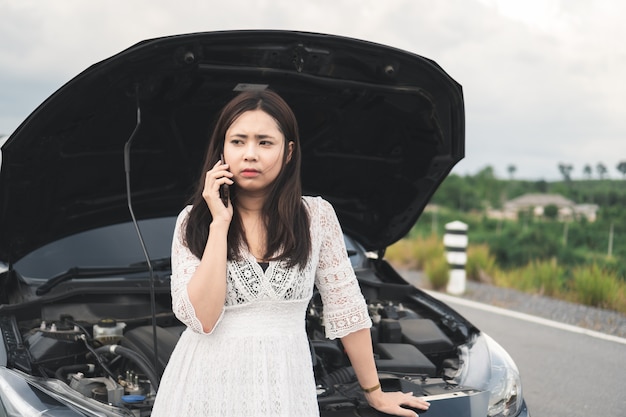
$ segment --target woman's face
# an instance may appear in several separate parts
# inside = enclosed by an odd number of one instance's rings
[[[265,192],[278,176],[282,168],[283,154],[285,150],[285,139],[279,128],[277,123],[272,117],[262,110],[252,110],[243,113],[233,122],[226,132],[224,146],[224,160],[229,165],[229,169],[234,175],[233,180],[239,189],[244,192]],[[290,140],[287,146],[287,162],[291,157],[293,144]]]

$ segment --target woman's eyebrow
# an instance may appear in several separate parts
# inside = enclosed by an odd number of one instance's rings
[[[256,134],[252,136],[257,139],[274,139],[274,136],[273,136],[269,134]],[[244,133],[232,133],[229,137],[246,138],[250,136]]]

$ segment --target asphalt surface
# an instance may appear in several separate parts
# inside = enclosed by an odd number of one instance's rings
[[[614,312],[591,308],[482,284],[467,283],[466,293],[460,296],[451,296],[443,293],[429,292],[434,296],[445,302],[502,345],[516,362],[521,376],[526,401],[532,417],[585,417],[589,416],[626,417],[626,398],[623,387],[624,372],[626,372],[626,338],[620,337],[624,331],[626,317]],[[406,271],[402,274],[408,281],[422,289],[423,277],[414,272]]]
[[[563,323],[619,337],[626,338],[626,315],[614,311],[591,307],[543,296],[530,294],[515,290],[471,281],[466,281],[466,292],[458,297],[464,299],[471,300]],[[429,285],[422,272],[416,271],[400,271],[401,275],[411,283],[422,289],[429,289]],[[626,416],[626,409],[622,415]]]

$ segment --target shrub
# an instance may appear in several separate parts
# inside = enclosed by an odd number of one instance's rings
[[[499,265],[507,268],[518,267],[522,267],[535,260],[542,260],[551,259],[558,255],[561,244],[559,237],[553,234],[550,235],[545,233],[545,229],[549,229],[545,223],[542,228],[528,228],[525,230],[507,229],[500,235],[492,237],[487,242]]]
[[[493,277],[493,281],[495,285],[502,287],[521,289],[519,285],[520,279],[521,272],[518,268],[513,270],[499,270],[497,274]]]
[[[558,246],[554,240],[537,245],[535,233],[522,233],[516,238],[512,230],[506,230],[498,238],[495,253],[487,243],[471,244],[468,248],[468,255],[466,269],[468,279],[485,281],[487,276],[496,285],[582,303],[587,305],[610,309],[626,313],[626,278],[623,273],[624,267],[617,257],[609,257],[561,246],[558,251],[560,256],[546,257]],[[387,249],[386,259],[397,267],[424,270],[432,287],[438,290],[446,288],[449,278],[450,268],[447,262],[442,238],[434,234],[424,237],[417,234],[408,238],[402,239]],[[528,246],[520,246],[520,237],[528,243],[533,242],[533,254],[529,262],[522,265],[516,265],[527,256]],[[505,270],[499,265],[498,250],[503,251],[506,247],[506,257],[515,258],[515,262],[507,262],[508,266]],[[539,257],[538,251],[543,251]],[[562,267],[566,263],[568,268]]]
[[[416,244],[415,240],[402,239],[389,246],[385,252],[385,258],[396,267],[406,269],[417,269],[417,260],[413,256],[413,248]]]
[[[495,281],[497,285],[517,289],[521,291],[532,293],[537,293],[537,288],[535,285],[534,272],[528,267],[516,268],[499,273]]]
[[[523,267],[510,270],[497,272],[495,281],[497,285],[513,288],[526,292],[539,294],[554,297],[560,295],[564,286],[565,278],[565,269],[558,265],[555,259],[548,261],[538,261],[532,262]]]
[[[478,244],[474,245],[469,245],[467,251],[466,275],[469,280],[483,282],[492,282],[497,269],[495,256],[490,253],[489,247],[485,244]]]
[[[617,311],[626,314],[626,284],[622,281],[620,281],[620,287],[618,293],[616,294],[615,301],[616,304],[614,308]]]
[[[544,209],[544,214],[543,212],[544,217],[545,217],[551,220],[556,220],[559,210],[557,206],[553,204],[548,204]]]
[[[385,255],[386,259],[397,267],[412,269],[423,270],[427,261],[435,258],[444,257],[445,251],[442,239],[433,234],[425,238],[420,236],[409,239],[402,239],[387,248]]]
[[[442,256],[429,259],[425,262],[424,271],[428,277],[429,281],[431,285],[434,290],[442,290],[446,288],[449,278],[450,272],[450,268],[447,261],[445,257]]]
[[[555,258],[549,261],[534,261],[524,268],[523,267],[524,278],[529,286],[530,291],[537,292],[542,295],[551,296],[556,296],[560,294],[564,284],[565,278],[565,269],[559,266]]]
[[[595,263],[589,266],[581,266],[574,269],[572,275],[572,290],[577,301],[584,304],[597,307],[612,309],[618,309],[618,303],[623,296],[624,288],[624,284],[620,282],[614,274],[608,273]]]
[[[432,234],[425,238],[418,238],[415,243],[415,247],[413,249],[413,256],[417,262],[418,266],[418,269],[425,269],[425,265],[429,260],[443,258],[445,262],[445,248],[443,244],[443,241],[438,235]]]

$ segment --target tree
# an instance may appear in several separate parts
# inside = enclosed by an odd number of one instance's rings
[[[496,179],[494,168],[492,166],[488,165],[489,166],[486,166],[482,169],[478,171],[474,177],[480,180],[486,180],[490,181]]]
[[[568,182],[571,180],[571,172],[573,168],[572,164],[568,164],[560,163],[558,166],[559,170],[563,176],[565,181]]]
[[[461,177],[455,174],[450,174],[443,182],[431,200],[432,203],[448,207],[456,210],[467,211],[482,208],[481,203],[481,195],[478,189],[471,186],[469,178]]]
[[[591,179],[592,173],[592,169],[591,165],[587,164],[586,164],[583,169],[583,172],[585,176],[587,179]]]
[[[511,164],[512,165],[508,165],[507,169],[511,180],[513,179],[514,173],[515,173],[517,169],[515,165]]]
[[[553,204],[549,204],[544,207],[544,211],[543,213],[544,217],[545,217],[551,220],[555,220],[557,218],[559,210],[557,206]]]
[[[626,178],[626,161],[621,161],[617,166],[617,170],[622,173],[622,174],[625,180]]]
[[[596,170],[601,180],[602,179],[603,179],[607,172],[607,170],[606,166],[602,163],[601,162],[596,165]]]
[[[533,186],[531,190],[534,191],[542,193],[547,193],[549,190],[549,185],[547,181],[544,180],[540,180],[533,183]]]

